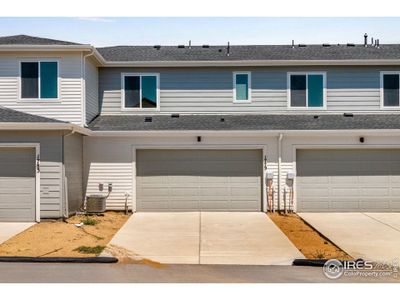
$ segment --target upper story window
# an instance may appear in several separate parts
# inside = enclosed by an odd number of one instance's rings
[[[288,108],[303,108],[318,109],[322,109],[326,107],[326,98],[325,94],[326,86],[326,77],[325,73],[319,73],[314,72],[310,73],[288,73]]]
[[[251,73],[249,72],[234,72],[233,75],[234,88],[233,89],[233,97],[234,95],[233,102],[236,103],[247,103],[251,102]]]
[[[20,99],[58,99],[58,62],[54,61],[29,61],[25,62],[21,62],[20,67]]]
[[[122,75],[122,109],[128,110],[131,109],[159,109],[159,74],[141,73],[142,74],[134,73],[126,73]]]
[[[400,104],[400,90],[399,88],[400,72],[381,72],[381,108],[399,108]]]

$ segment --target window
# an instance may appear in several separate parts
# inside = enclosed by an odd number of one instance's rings
[[[250,72],[235,72],[233,73],[234,85],[234,102],[237,103],[242,103],[251,102],[251,81]]]
[[[20,95],[21,99],[58,99],[58,63],[53,61],[42,61],[40,62],[21,62],[21,90]]]
[[[123,74],[122,77],[123,88],[122,89],[122,108],[125,109],[153,109],[158,108],[158,102],[159,98],[158,96],[159,74]]]
[[[400,96],[399,81],[400,73],[388,72],[382,72],[381,75],[381,83],[382,97],[381,103],[382,101],[382,107],[389,108],[399,108],[400,104]]]
[[[325,104],[325,73],[288,73],[288,99],[289,97],[288,106],[291,108],[324,108]]]

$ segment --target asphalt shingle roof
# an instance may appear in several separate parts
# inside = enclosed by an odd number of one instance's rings
[[[65,123],[65,122],[58,120],[39,116],[25,113],[14,110],[0,106],[0,123],[5,122],[17,122],[28,123],[32,122],[37,123]]]
[[[258,45],[236,46],[230,46],[230,55],[227,56],[227,46],[210,46],[208,49],[201,46],[193,46],[190,50],[188,47],[182,48],[178,48],[178,46],[162,46],[158,49],[152,46],[118,46],[114,47],[96,48],[107,61],[112,61],[116,62],[121,61],[237,61],[242,60],[246,61],[259,60],[351,60],[378,59],[400,59],[400,44],[385,44],[378,47],[358,45],[351,46],[343,45],[333,45],[326,47],[319,45],[308,45],[304,47],[295,46],[293,49],[291,45]]]
[[[371,129],[400,129],[400,115],[395,114],[355,115],[352,117],[337,114],[333,115],[320,115],[316,119],[314,115],[296,115],[291,115],[181,115],[177,118],[172,117],[172,115],[152,115],[145,116],[141,115],[121,116],[99,116],[89,124],[89,129],[96,131],[152,131],[175,130],[213,130],[217,131],[226,130],[330,130]],[[151,118],[151,123],[145,120]]]
[[[72,42],[58,40],[45,38],[31,36],[25,35],[15,35],[13,36],[6,36],[0,37],[0,45],[80,45],[80,44]]]

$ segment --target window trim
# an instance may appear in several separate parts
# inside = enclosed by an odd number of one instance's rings
[[[287,109],[290,110],[302,110],[315,111],[326,110],[327,108],[327,73],[323,71],[308,71],[304,72],[287,72]],[[308,75],[322,75],[323,77],[323,105],[320,107],[309,107],[308,104]],[[295,106],[291,106],[291,76],[293,75],[305,75],[306,77],[306,106],[304,107]]]
[[[25,102],[45,103],[54,102],[61,102],[60,91],[60,66],[59,59],[51,58],[29,59],[20,59],[18,65],[19,65],[18,82],[18,101]],[[40,63],[42,62],[55,62],[57,65],[57,98],[41,98],[41,74]],[[31,63],[33,62],[38,63],[38,98],[22,98],[22,63]]]
[[[234,72],[233,73],[233,91],[232,89],[233,95],[233,103],[236,104],[247,104],[252,103],[252,96],[251,77],[251,72],[249,71],[236,71]],[[246,100],[237,100],[236,97],[236,75],[247,75],[248,77],[248,99]]]
[[[399,84],[400,82],[400,71],[381,71],[380,74],[380,109],[383,110],[400,110],[400,104],[399,102],[399,106],[385,106],[384,103],[384,75],[399,75]],[[400,98],[400,87],[399,89],[399,100]]]
[[[160,73],[152,73],[143,72],[139,73],[121,73],[121,111],[160,111]],[[128,108],[130,107],[125,107],[125,77],[129,77],[130,76],[136,76],[140,77],[140,105],[143,105],[141,104],[142,98],[142,90],[141,77],[146,76],[155,76],[156,78],[156,93],[157,99],[155,108],[148,108],[136,107]]]

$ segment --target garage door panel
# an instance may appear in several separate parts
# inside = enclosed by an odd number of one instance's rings
[[[261,211],[262,159],[261,151],[257,150],[137,150],[137,207],[139,211],[178,210],[210,210],[227,211],[231,210],[244,211]]]
[[[358,196],[360,195],[360,191],[358,188],[344,187],[331,187],[330,190],[329,196],[339,197],[346,196]]]
[[[297,191],[298,197],[323,197],[329,194],[329,192],[328,188],[324,187],[317,187],[319,186],[311,187],[304,186],[300,189]]]
[[[297,150],[297,203],[299,211],[400,211],[397,205],[400,201],[400,187],[396,187],[400,184],[400,176],[396,175],[400,173],[400,150],[394,149],[353,150],[349,149],[337,150]]]

